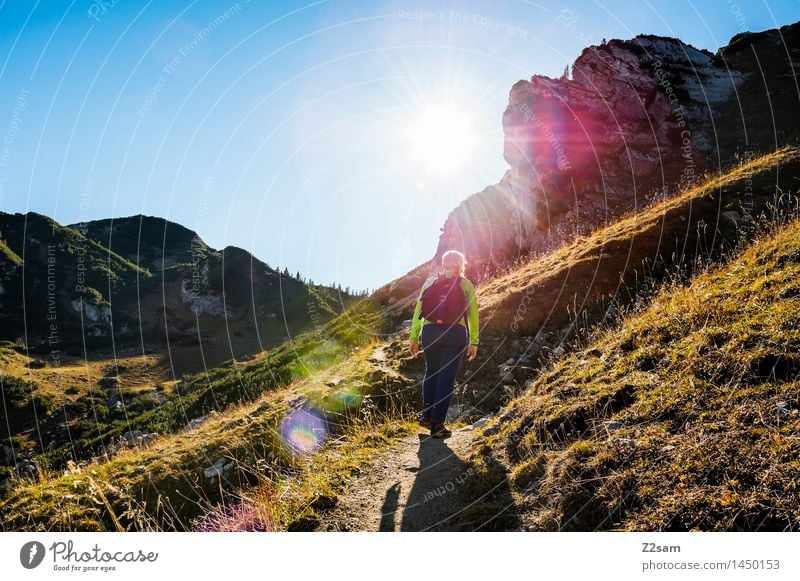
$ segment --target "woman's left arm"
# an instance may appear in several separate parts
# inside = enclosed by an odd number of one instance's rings
[[[467,319],[469,334],[469,344],[474,345],[478,345],[479,339],[479,318],[476,294],[474,286],[466,277],[463,281],[463,286],[467,299]]]

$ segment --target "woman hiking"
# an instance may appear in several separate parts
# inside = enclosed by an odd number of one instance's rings
[[[465,353],[470,361],[476,357],[478,346],[478,309],[474,286],[464,275],[466,264],[464,254],[451,249],[442,255],[442,268],[439,273],[427,279],[421,288],[412,319],[409,348],[413,356],[417,356],[421,344],[426,364],[422,388],[423,407],[419,424],[429,428],[432,437],[447,438],[452,434],[444,425],[456,377]]]

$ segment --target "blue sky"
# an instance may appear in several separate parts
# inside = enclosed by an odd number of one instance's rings
[[[8,1],[0,3],[0,210],[7,212],[37,211],[65,223],[142,213],[165,217],[197,231],[212,247],[242,246],[275,268],[286,267],[318,282],[335,282],[358,289],[378,287],[432,256],[443,221],[460,200],[499,180],[507,166],[502,157],[501,117],[512,83],[535,74],[559,75],[587,44],[644,33],[676,36],[700,48],[715,50],[737,32],[763,30],[800,20],[799,1],[649,1],[632,11],[630,2],[428,1],[367,2],[363,1],[273,2],[257,1]],[[429,109],[455,107],[469,124],[474,142],[469,158],[442,173],[414,156],[410,132]]]

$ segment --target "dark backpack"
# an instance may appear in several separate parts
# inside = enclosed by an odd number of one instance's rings
[[[442,324],[451,324],[458,323],[465,314],[467,307],[466,297],[461,285],[461,276],[446,277],[439,272],[435,281],[423,291],[421,299],[421,316],[430,322]]]

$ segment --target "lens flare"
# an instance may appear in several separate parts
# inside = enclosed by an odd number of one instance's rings
[[[338,414],[345,414],[357,408],[361,402],[362,397],[357,388],[350,388],[350,389],[333,394],[325,398],[323,406],[326,411]]]
[[[321,446],[328,433],[326,421],[308,409],[299,409],[292,412],[283,419],[281,426],[281,436],[283,440],[293,451],[303,453],[313,452]]]

